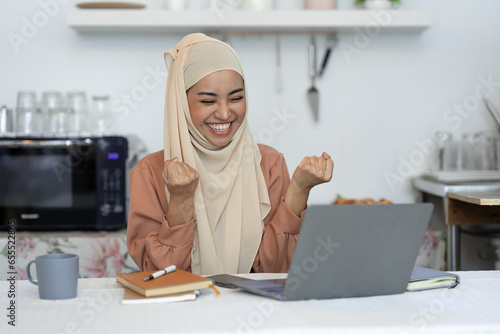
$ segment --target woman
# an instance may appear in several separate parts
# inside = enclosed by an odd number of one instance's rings
[[[333,161],[325,152],[319,157],[307,157],[298,166],[290,180],[286,164],[282,155],[268,146],[256,145],[249,130],[247,119],[247,94],[242,67],[234,50],[225,43],[201,34],[192,34],[185,37],[171,50],[164,54],[168,71],[165,111],[165,136],[164,150],[148,155],[135,166],[130,175],[131,196],[127,236],[128,251],[142,271],[162,269],[174,263],[178,268],[200,274],[267,272],[287,272],[292,257],[310,190],[315,185],[329,181],[332,177]]]

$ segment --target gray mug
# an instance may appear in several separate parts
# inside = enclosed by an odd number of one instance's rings
[[[26,269],[28,280],[33,284],[38,285],[39,295],[41,299],[48,299],[50,300],[75,298],[77,293],[77,286],[79,267],[79,259],[78,255],[72,254],[47,254],[38,256],[34,260],[29,262]],[[34,262],[36,265],[37,280],[33,279],[30,272],[30,267]]]

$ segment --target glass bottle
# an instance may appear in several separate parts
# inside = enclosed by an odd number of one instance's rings
[[[109,96],[104,95],[102,96],[92,96],[92,110],[93,128],[90,130],[94,133],[100,135],[104,135],[109,133],[112,126],[110,110],[110,105]]]

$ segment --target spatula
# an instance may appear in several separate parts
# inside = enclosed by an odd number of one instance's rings
[[[316,46],[315,37],[311,36],[309,47],[309,74],[311,81],[311,87],[309,88],[307,93],[310,106],[314,121],[318,123],[319,115],[319,92],[315,86],[316,72]]]

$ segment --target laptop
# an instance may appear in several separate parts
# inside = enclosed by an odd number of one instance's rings
[[[251,280],[231,282],[235,286],[252,293],[280,300],[296,300],[359,297],[398,294],[403,293],[406,289],[433,210],[433,204],[428,203],[408,204],[356,205],[321,205],[309,206],[305,214],[287,278],[280,280]]]

